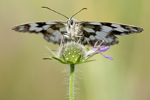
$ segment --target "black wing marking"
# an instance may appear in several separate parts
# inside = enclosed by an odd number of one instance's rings
[[[102,40],[106,41],[103,43],[104,46],[109,45],[107,46],[117,44],[120,42],[116,39],[118,38],[114,35],[127,35],[133,33],[139,33],[143,31],[143,28],[132,26],[120,24],[115,23],[101,22],[93,22],[83,21],[78,23],[80,23],[80,26],[81,24],[83,28],[82,31],[83,29],[84,38],[82,40],[82,44],[86,45],[87,43],[88,45],[87,41],[88,39],[88,41],[91,45],[95,45],[93,44],[97,41],[101,42]]]
[[[60,44],[62,37],[62,35],[66,33],[67,32],[65,26],[65,22],[58,21],[54,21],[52,22],[40,22],[25,24],[14,27],[13,30],[20,32],[26,32],[39,34],[43,34],[44,36],[44,38],[46,41],[55,43]],[[70,41],[70,39],[66,38],[65,37],[65,41]]]

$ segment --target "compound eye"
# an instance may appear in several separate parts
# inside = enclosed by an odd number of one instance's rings
[[[70,20],[70,24],[72,25],[73,24],[73,20]]]

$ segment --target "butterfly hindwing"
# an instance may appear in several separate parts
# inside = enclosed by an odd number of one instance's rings
[[[60,44],[63,34],[67,33],[66,32],[66,30],[64,22],[58,21],[55,21],[51,22],[40,22],[25,24],[14,27],[13,30],[20,32],[26,32],[39,34],[43,34],[44,36],[44,38],[46,41],[55,43]],[[66,41],[70,39],[65,38],[65,42]]]
[[[91,45],[95,45],[93,44],[97,41],[101,42],[102,40],[106,41],[102,44],[105,45],[113,45],[118,43],[120,41],[118,41],[116,36],[114,35],[127,35],[133,33],[139,33],[143,31],[143,29],[139,27],[137,27],[126,25],[114,23],[102,22],[95,22],[83,21],[78,23],[80,23],[81,26],[82,24],[83,30],[83,34],[85,38],[82,39],[82,44],[86,44],[84,45],[88,44],[88,41]]]

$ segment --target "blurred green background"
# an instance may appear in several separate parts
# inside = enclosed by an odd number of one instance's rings
[[[79,21],[87,20],[88,21],[114,22],[121,23],[143,27],[145,31],[139,34],[135,34],[128,36],[118,36],[120,42],[118,45],[112,46],[110,50],[104,53],[105,55],[113,57],[115,59],[113,61],[106,59],[100,55],[96,55],[93,59],[97,60],[94,62],[88,63],[76,66],[76,79],[78,86],[76,83],[76,91],[75,95],[78,100],[150,100],[150,31],[150,0],[0,0],[0,100],[68,100],[67,90],[69,85],[66,85],[68,81],[68,72],[69,66],[65,65],[52,61],[45,61],[41,59],[44,57],[49,57],[46,55],[51,53],[43,46],[47,46],[53,49],[57,49],[59,45],[54,45],[53,43],[49,43],[44,40],[42,35],[32,34],[25,34],[16,32],[11,30],[13,26],[30,22],[42,21],[46,21],[61,20],[66,21],[66,19],[59,15],[45,9],[41,9],[41,6],[47,6],[60,12],[64,14],[69,17],[73,14],[82,8],[87,6],[88,10],[82,12],[74,17]]]

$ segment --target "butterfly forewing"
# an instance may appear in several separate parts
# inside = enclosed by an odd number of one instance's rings
[[[101,22],[95,22],[83,21],[81,22],[77,22],[78,25],[73,29],[73,31],[77,29],[81,30],[79,34],[83,37],[80,38],[81,39],[81,43],[84,45],[89,45],[94,46],[95,42],[99,41],[99,44],[103,39],[104,41],[103,46],[109,45],[107,46],[111,45],[118,44],[119,41],[115,35],[127,35],[133,33],[139,33],[143,31],[143,28],[132,26],[120,24],[115,23]],[[66,22],[60,21],[55,21],[51,22],[40,22],[25,24],[14,27],[13,30],[21,32],[27,32],[32,33],[43,34],[46,41],[55,43],[60,44],[62,39],[62,36],[66,33],[68,33],[66,29],[67,25]],[[63,39],[65,40],[62,40],[66,42],[71,41],[75,41],[70,37],[65,37]],[[79,38],[78,38],[76,40],[77,42]]]
[[[91,45],[95,45],[93,44],[97,41],[101,42],[102,40],[106,41],[102,44],[106,46],[107,45],[113,45],[118,43],[120,41],[118,41],[116,36],[114,35],[127,35],[133,33],[139,33],[143,31],[143,28],[132,26],[120,24],[115,23],[101,22],[93,22],[83,21],[78,23],[80,23],[81,26],[82,24],[84,38],[82,40],[82,44],[84,44],[85,45],[90,43]]]
[[[61,21],[63,22],[59,21],[55,21],[51,22],[40,22],[25,24],[14,27],[13,30],[21,32],[27,32],[32,33],[43,34],[44,36],[44,38],[46,41],[55,43],[60,44],[63,34],[66,33],[65,22]],[[70,41],[70,39],[64,38],[65,41]]]

